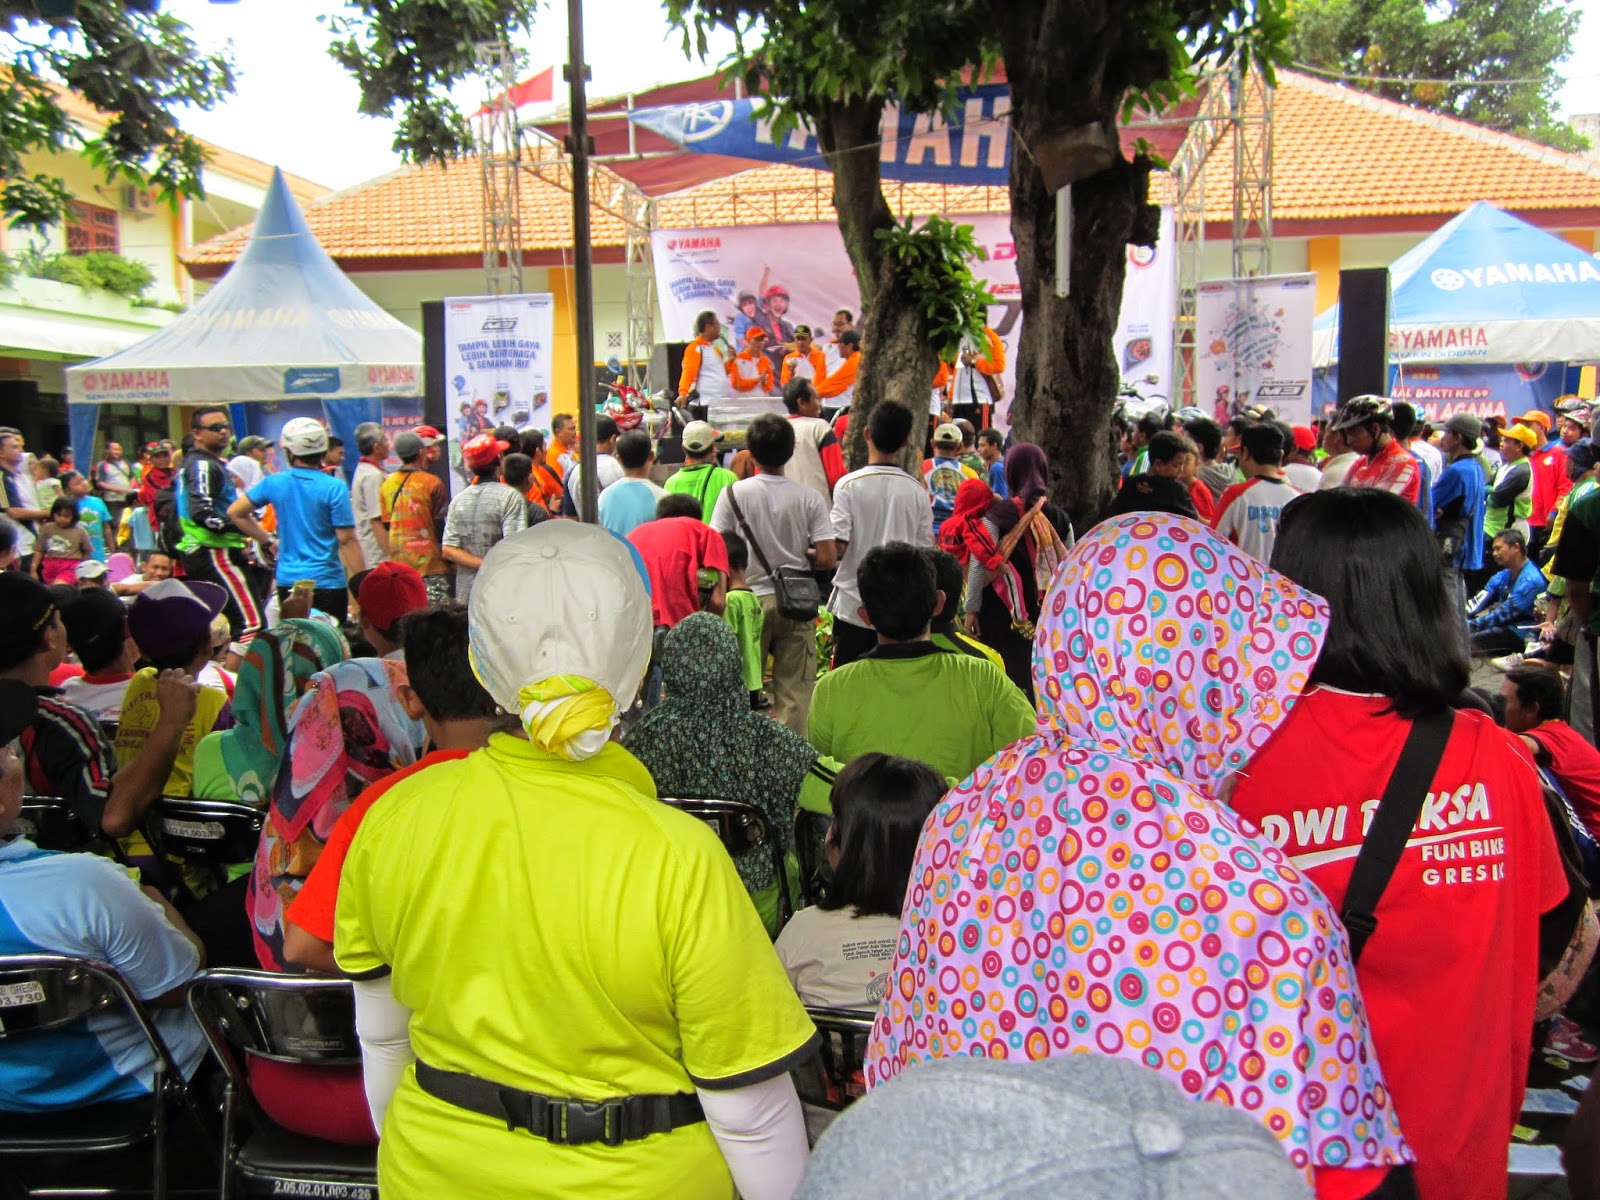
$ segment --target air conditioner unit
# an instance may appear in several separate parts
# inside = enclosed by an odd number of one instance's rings
[[[125,212],[136,216],[153,212],[155,205],[155,199],[151,192],[134,184],[124,184],[121,189],[121,207]]]

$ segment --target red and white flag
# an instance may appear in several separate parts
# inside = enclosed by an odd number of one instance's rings
[[[514,85],[505,95],[514,109],[542,103],[552,103],[554,99],[554,65]],[[502,97],[497,97],[492,101],[486,103],[473,115],[480,116],[501,102]]]

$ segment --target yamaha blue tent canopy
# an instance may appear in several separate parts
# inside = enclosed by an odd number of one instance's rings
[[[1472,205],[1391,265],[1390,360],[1398,364],[1488,364],[1585,362],[1600,359],[1600,265],[1591,254],[1484,201]],[[1319,316],[1314,327],[1314,364],[1321,369],[1337,363],[1338,305]]]
[[[348,439],[355,422],[378,419],[381,398],[422,396],[422,337],[371,300],[343,273],[315,239],[280,173],[275,170],[244,253],[215,287],[170,325],[120,352],[67,369],[72,444],[85,461],[91,453],[98,405],[118,403],[170,405],[278,403],[283,407],[321,407],[337,434]],[[256,423],[236,408],[235,426],[241,433]]]

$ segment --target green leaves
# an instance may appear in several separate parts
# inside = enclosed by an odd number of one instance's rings
[[[981,343],[989,305],[995,302],[969,268],[972,261],[984,259],[984,252],[974,239],[972,225],[960,225],[935,215],[916,227],[912,218],[877,232],[877,239],[885,243],[895,263],[895,279],[927,322],[929,337],[942,359],[953,360],[964,337]]]
[[[398,117],[393,149],[407,162],[444,161],[470,151],[473,142],[467,120],[448,97],[449,88],[476,71],[476,44],[484,42],[507,42],[530,29],[539,0],[348,0],[343,11],[319,18],[335,37],[328,53],[355,77],[361,91],[360,111],[365,115]]]
[[[200,143],[181,131],[175,110],[183,104],[209,108],[233,90],[232,65],[225,55],[201,55],[182,22],[169,15],[132,11],[117,0],[78,0],[74,19],[62,28],[39,22],[32,0],[0,0],[0,25],[10,33],[13,47],[9,75],[0,85],[0,209],[12,226],[41,227],[60,222],[71,194],[57,177],[25,169],[24,154],[82,150],[110,182],[120,178],[155,190],[171,204],[180,196],[199,196],[203,153]],[[58,80],[112,117],[99,136],[86,136],[66,117],[46,76]]]

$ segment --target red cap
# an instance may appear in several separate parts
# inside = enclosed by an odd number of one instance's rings
[[[1292,427],[1293,444],[1298,451],[1307,452],[1314,450],[1317,444],[1317,435],[1310,427],[1297,425]]]
[[[414,567],[386,560],[378,566],[362,572],[351,579],[351,589],[364,615],[381,631],[390,632],[401,618],[428,606],[428,593],[423,578]]]
[[[782,285],[772,285],[763,293],[763,298],[770,298],[774,296],[781,296],[786,299],[791,299],[790,295],[786,287]]]
[[[462,445],[462,460],[469,468],[476,470],[489,465],[511,448],[509,443],[486,433],[475,436]]]
[[[425,445],[434,445],[444,440],[444,435],[437,429],[430,425],[420,425],[413,428],[413,432],[422,439]]]

